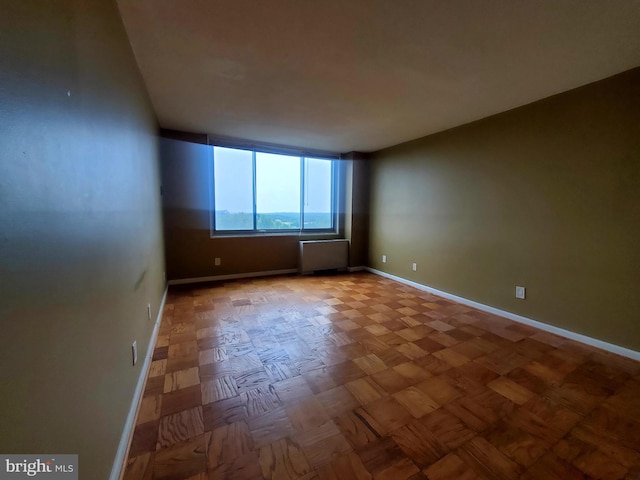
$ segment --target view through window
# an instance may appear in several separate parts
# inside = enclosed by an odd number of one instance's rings
[[[335,210],[334,161],[330,159],[302,157],[215,146],[213,150],[214,156],[214,232],[248,232],[307,231],[335,231]]]

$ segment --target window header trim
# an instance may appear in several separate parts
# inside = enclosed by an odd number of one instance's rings
[[[338,160],[342,159],[343,155],[337,152],[314,149],[296,147],[272,143],[262,142],[218,135],[199,134],[167,129],[160,129],[160,137],[212,146],[242,149],[260,152],[315,158]]]

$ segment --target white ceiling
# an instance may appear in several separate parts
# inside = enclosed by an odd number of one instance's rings
[[[124,23],[161,126],[166,128],[340,152],[375,150],[469,122],[619,73],[640,65],[640,0],[118,0]]]

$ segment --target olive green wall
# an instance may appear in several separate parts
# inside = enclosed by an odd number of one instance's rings
[[[446,292],[628,348],[640,351],[640,69],[636,69],[490,118],[374,153],[372,169],[370,247],[369,266]],[[527,287],[527,300],[515,300],[514,285]],[[411,271],[411,262],[418,262],[418,272]],[[380,261],[383,253],[389,258],[385,265]]]
[[[131,404],[154,323],[147,319],[147,302],[152,304],[152,316],[155,321],[164,289],[164,268],[160,202],[156,122],[114,2],[91,0],[0,0],[0,222],[0,453],[79,453],[80,478],[108,479]],[[131,343],[138,341],[139,363],[132,367]]]
[[[212,193],[212,146],[167,138],[161,138],[163,204],[167,270],[168,279],[177,280],[297,269],[300,237],[296,235],[220,237],[210,238],[210,201]],[[362,211],[365,198],[364,167],[353,165],[362,163],[349,154],[345,160],[340,162],[342,183],[340,188],[341,206],[339,213],[341,226],[339,236],[352,240],[350,251],[350,266],[364,265],[367,255],[365,215]],[[338,238],[338,235],[326,235],[310,236],[304,235],[304,239]],[[214,260],[218,256],[221,260],[221,265],[215,267]],[[348,202],[349,210],[344,210]],[[348,194],[349,201],[343,197]]]

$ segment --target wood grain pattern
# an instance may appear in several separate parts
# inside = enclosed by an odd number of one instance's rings
[[[212,380],[201,383],[202,403],[206,404],[233,397],[238,395],[238,387],[233,376],[222,376]]]
[[[236,459],[251,453],[254,449],[253,442],[247,423],[244,421],[238,421],[222,426],[213,430],[208,445],[208,468],[213,469],[226,463],[231,463]]]
[[[188,439],[195,437],[204,433],[203,415],[201,406],[174,414],[165,416],[160,420],[158,434],[158,448],[163,448]]]
[[[263,475],[265,479],[281,480],[295,480],[313,471],[307,460],[301,448],[290,440],[286,438],[265,446],[260,449],[260,463]]]
[[[183,370],[176,371],[165,375],[164,380],[164,388],[163,393],[171,392],[194,385],[196,385],[200,383],[198,367],[194,367]]]
[[[414,418],[419,418],[435,410],[440,406],[436,401],[431,398],[424,392],[415,387],[409,387],[392,395]]]
[[[289,276],[175,287],[170,289],[138,415],[124,478],[128,480],[297,479],[558,479],[565,480],[593,478],[639,480],[640,469],[640,363],[570,341],[367,273],[311,277]]]
[[[145,396],[142,400],[138,413],[136,424],[142,424],[159,419],[162,407],[163,395],[154,395],[152,396]]]

